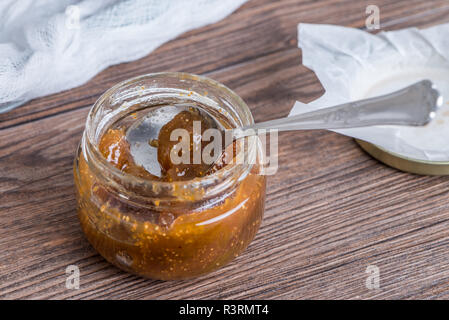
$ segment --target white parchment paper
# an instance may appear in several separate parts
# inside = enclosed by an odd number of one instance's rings
[[[289,114],[294,115],[351,101],[388,93],[399,89],[423,79],[430,79],[436,84],[444,98],[444,103],[433,122],[424,127],[386,126],[376,126],[363,128],[336,130],[336,132],[373,143],[393,152],[415,159],[437,161],[449,161],[449,24],[440,25],[425,29],[412,28],[388,32],[382,32],[376,35],[356,29],[327,25],[299,24],[298,29],[298,45],[302,50],[304,65],[315,72],[325,90],[325,95],[308,104],[297,102]]]

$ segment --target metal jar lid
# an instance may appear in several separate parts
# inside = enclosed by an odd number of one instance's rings
[[[355,139],[362,149],[376,159],[381,162],[387,165],[402,171],[422,175],[449,175],[449,162],[432,161],[428,161],[409,158],[403,156],[386,150],[382,148],[367,142],[361,140]]]

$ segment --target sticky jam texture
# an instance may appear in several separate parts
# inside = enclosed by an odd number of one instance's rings
[[[254,237],[259,227],[263,215],[265,199],[265,177],[257,174],[257,164],[246,177],[211,197],[204,193],[204,199],[195,197],[176,200],[151,197],[145,205],[130,201],[126,195],[114,190],[109,183],[92,170],[84,155],[84,150],[80,149],[74,169],[78,203],[78,213],[82,228],[88,240],[103,257],[121,269],[149,278],[166,280],[192,278],[210,272],[222,266],[240,254],[248,245]],[[130,148],[125,136],[125,130],[121,128],[112,128],[106,131],[98,145],[100,151],[108,162],[120,170],[134,176],[157,182],[188,181],[195,178],[200,178],[222,168],[226,163],[222,162],[210,169],[210,165],[173,165],[169,158],[169,150],[174,146],[168,137],[172,129],[182,127],[190,131],[190,123],[194,120],[204,121],[194,113],[181,113],[163,127],[157,140],[147,142],[158,147],[158,160],[163,170],[162,178],[152,175],[142,167],[135,164],[130,153]],[[211,126],[207,123],[202,123],[202,131]],[[235,152],[235,146],[230,145],[230,152]]]
[[[122,171],[135,176],[152,180],[156,180],[169,182],[178,181],[186,181],[206,176],[219,170],[227,164],[229,160],[233,158],[237,148],[235,143],[227,148],[217,162],[212,165],[202,162],[194,164],[193,154],[196,149],[200,149],[200,155],[205,147],[210,142],[201,140],[201,136],[206,130],[212,128],[212,124],[199,113],[193,109],[188,111],[183,111],[179,113],[171,120],[166,123],[161,129],[157,140],[151,140],[147,142],[152,146],[157,147],[158,161],[161,168],[162,176],[158,177],[146,171],[143,167],[136,164],[133,159],[130,150],[130,146],[126,138],[125,129],[121,128],[111,128],[103,135],[99,144],[100,151],[109,163],[113,164],[117,168]],[[169,138],[174,129],[184,129],[189,133],[190,139],[189,154],[190,158],[187,164],[182,163],[174,164],[171,160],[170,155],[172,151],[180,141],[173,141]],[[200,123],[201,135],[197,136],[194,135],[193,124],[194,120]]]

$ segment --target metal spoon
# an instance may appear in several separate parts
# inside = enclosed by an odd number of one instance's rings
[[[202,116],[210,118],[223,137],[222,150],[234,141],[240,138],[257,134],[257,130],[264,129],[276,129],[280,131],[320,129],[339,129],[381,125],[391,125],[424,126],[434,118],[437,108],[442,105],[443,99],[430,80],[423,80],[405,88],[389,94],[339,105],[289,117],[258,123],[240,128],[226,129],[206,111],[199,109]],[[149,172],[158,176],[162,174],[157,158],[157,148],[147,144],[153,139],[157,139],[162,126],[180,112],[186,110],[186,105],[170,105],[153,109],[142,119],[128,129],[126,137],[130,143],[131,153],[136,163],[142,166]],[[231,136],[231,139],[225,138]]]

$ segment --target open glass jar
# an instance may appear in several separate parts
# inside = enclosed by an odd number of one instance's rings
[[[78,213],[82,228],[88,240],[104,258],[121,269],[149,278],[166,280],[191,278],[210,272],[224,265],[241,253],[253,239],[260,225],[264,209],[266,184],[265,177],[261,172],[261,150],[257,140],[249,140],[246,150],[248,156],[257,160],[230,163],[212,174],[186,181],[167,182],[148,179],[121,171],[109,162],[100,151],[99,144],[104,133],[118,121],[132,115],[139,115],[160,104],[179,102],[200,104],[221,115],[223,120],[222,124],[227,127],[236,127],[253,124],[253,118],[247,106],[240,97],[224,86],[208,78],[182,73],[160,73],[146,75],[122,82],[104,93],[91,109],[86,122],[86,127],[74,162],[74,173],[77,196]]]

